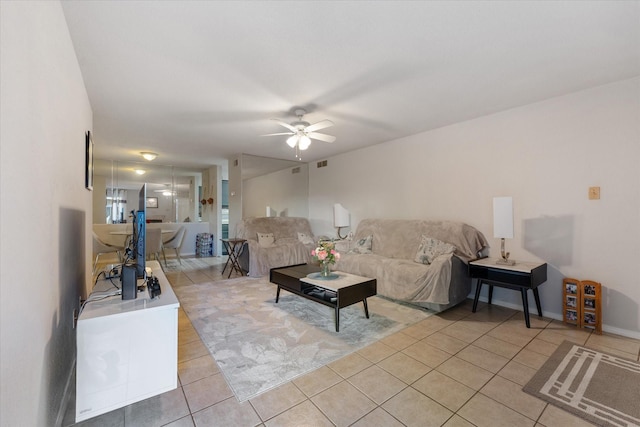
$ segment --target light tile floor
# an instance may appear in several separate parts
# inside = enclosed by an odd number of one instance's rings
[[[523,392],[522,387],[564,339],[639,361],[640,341],[608,334],[598,335],[549,319],[531,318],[531,330],[525,327],[522,312],[481,303],[476,313],[471,312],[471,299],[457,307],[426,319],[359,351],[243,403],[238,402],[183,310],[179,310],[179,387],[172,391],[74,425],[73,394],[63,426],[234,426],[360,426],[492,426],[580,426],[591,424]],[[208,258],[209,267],[187,271],[167,271],[166,275],[174,287],[225,279],[221,273],[225,258]]]

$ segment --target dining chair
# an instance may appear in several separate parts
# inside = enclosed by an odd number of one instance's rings
[[[122,259],[121,255],[124,248],[107,243],[101,240],[93,230],[93,253],[95,257],[93,267],[93,273],[95,276],[96,269],[100,255],[112,253],[117,253],[119,263]]]
[[[180,264],[181,264],[180,250],[183,243],[186,232],[186,228],[183,226],[181,226],[173,237],[163,244],[162,251],[165,263],[165,266],[167,266],[166,255],[164,249],[174,249]]]
[[[148,259],[153,255],[156,261],[160,262],[160,258],[159,255],[162,250],[163,243],[162,242],[162,230],[159,228],[147,228],[146,230],[145,251]]]

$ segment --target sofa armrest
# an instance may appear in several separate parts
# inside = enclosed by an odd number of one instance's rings
[[[250,257],[249,245],[247,241],[245,241],[242,246],[238,257],[238,262],[243,272],[248,273],[249,269]]]

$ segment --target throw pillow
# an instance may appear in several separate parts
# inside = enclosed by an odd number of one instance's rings
[[[456,248],[454,245],[440,241],[440,240],[423,235],[418,250],[414,259],[415,262],[425,264],[431,264],[435,258],[441,255],[453,253]]]
[[[297,234],[298,238],[299,241],[304,244],[313,244],[315,243],[313,238],[311,237],[313,236],[307,235],[308,234],[298,232]]]
[[[273,246],[275,241],[275,238],[273,233],[261,233],[257,233],[258,238],[258,242],[261,247],[265,247],[265,248]]]
[[[348,253],[353,254],[372,254],[372,242],[373,234],[366,237],[358,240],[353,243],[354,245],[349,251]]]

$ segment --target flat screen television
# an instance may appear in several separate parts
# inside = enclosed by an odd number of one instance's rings
[[[133,224],[133,250],[136,268],[136,275],[139,279],[145,277],[145,262],[146,256],[145,252],[146,230],[146,182],[139,191],[139,203]]]

